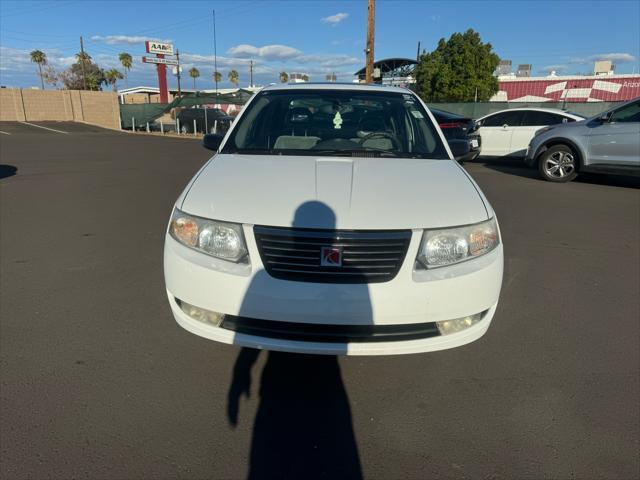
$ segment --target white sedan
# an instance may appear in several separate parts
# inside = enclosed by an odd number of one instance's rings
[[[479,127],[476,133],[480,134],[482,143],[480,156],[511,156],[524,157],[528,146],[537,131],[546,126],[585,120],[583,116],[557,109],[543,108],[515,108],[492,113],[477,120]]]
[[[462,346],[484,335],[497,308],[503,272],[503,250],[496,214],[479,188],[452,156],[468,153],[468,141],[447,142],[429,110],[416,94],[401,87],[303,84],[266,87],[253,97],[224,138],[214,134],[204,136],[204,146],[217,152],[189,184],[174,206],[165,240],[164,265],[167,298],[177,323],[193,333],[218,342],[272,350],[322,354],[377,355],[424,352]]]

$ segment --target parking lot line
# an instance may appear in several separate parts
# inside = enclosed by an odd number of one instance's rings
[[[69,134],[69,132],[67,132],[60,130],[55,129],[34,124],[33,124],[29,122],[19,122],[25,124],[39,128],[48,130],[59,133],[65,134]]]
[[[0,131],[0,133],[7,135],[12,135],[10,133],[2,131]]]

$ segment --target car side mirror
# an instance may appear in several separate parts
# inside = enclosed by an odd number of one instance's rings
[[[221,144],[224,137],[223,135],[214,133],[215,134],[206,134],[204,135],[202,143],[205,148],[210,150],[217,151]]]
[[[448,142],[451,151],[453,155],[456,159],[460,158],[466,155],[470,152],[470,148],[469,141],[465,139],[450,139]]]
[[[598,117],[598,120],[602,123],[608,123],[610,120],[611,116],[611,112],[607,112],[602,114]]]

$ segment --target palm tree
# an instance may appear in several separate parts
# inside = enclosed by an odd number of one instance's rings
[[[222,80],[222,74],[219,72],[215,71],[213,74],[214,83],[220,83]]]
[[[228,75],[228,77],[229,81],[237,87],[237,86],[239,82],[239,75],[237,71],[235,70],[231,70]]]
[[[279,73],[279,79],[281,83],[287,83],[289,79],[289,77],[287,73],[283,71]]]
[[[106,82],[112,86],[114,93],[116,90],[116,84],[117,80],[122,79],[123,77],[122,73],[117,70],[118,69],[113,68],[107,71],[104,74]]]
[[[98,90],[98,85],[95,84],[95,79],[90,76],[91,75],[87,76],[85,69],[86,69],[86,63],[88,62],[90,63],[92,58],[87,52],[81,51],[75,55],[77,61],[80,65],[82,70],[83,80],[83,88],[87,88],[88,85],[89,90]]]
[[[31,61],[37,64],[39,69],[39,74],[41,81],[42,88],[44,91],[44,82],[42,70],[42,67],[47,64],[47,59],[45,53],[39,50],[35,50],[30,53]]]
[[[92,57],[86,52],[80,52],[75,55],[75,56],[78,61],[91,61]]]
[[[308,82],[309,80],[309,76],[307,74],[303,74],[302,77],[301,77],[303,81]]]
[[[198,69],[194,67],[192,67],[188,72],[189,76],[193,78],[193,85],[194,91],[196,88],[196,77],[197,79],[200,75],[200,73]]]
[[[123,52],[119,54],[119,59],[124,69],[125,88],[128,88],[128,72],[131,68],[133,62],[132,57],[129,53]]]

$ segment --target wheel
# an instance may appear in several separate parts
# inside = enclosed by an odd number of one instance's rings
[[[559,183],[567,182],[573,180],[577,175],[577,170],[578,162],[577,157],[572,149],[565,145],[557,145],[550,148],[542,154],[538,163],[538,169],[542,178],[548,181]]]

